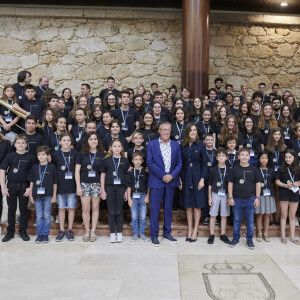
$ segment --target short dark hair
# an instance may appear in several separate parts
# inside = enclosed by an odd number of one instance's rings
[[[33,115],[32,114],[28,115],[25,119],[25,123],[29,120],[34,120],[36,124],[37,122],[37,118]]]
[[[227,147],[227,143],[230,141],[233,141],[233,139],[236,143],[237,145],[237,140],[235,136],[232,134],[230,134],[226,136],[224,140],[224,143]]]
[[[223,82],[223,78],[219,77],[217,77],[218,78],[215,78],[214,82],[215,84],[218,80],[219,81]]]
[[[18,83],[21,82],[23,82],[26,78],[26,77],[28,73],[31,77],[32,76],[31,72],[25,70],[20,72],[19,71],[17,78]]]
[[[276,100],[277,100],[281,102],[281,99],[279,97],[275,96],[276,97],[272,99],[272,103]]]
[[[43,145],[39,146],[38,146],[36,150],[36,154],[43,152],[47,155],[50,155],[51,153],[51,148],[47,146]]]
[[[91,86],[87,83],[82,83],[81,86],[85,86],[87,89],[91,90]]]
[[[171,89],[175,89],[175,90],[177,94],[177,89],[176,85],[172,85],[169,89],[169,93]]]
[[[258,86],[262,85],[266,86],[267,85],[263,82],[262,82],[258,84],[260,85]]]
[[[151,85],[151,87],[155,85],[158,87],[158,84],[156,82],[152,82]]]
[[[213,139],[213,134],[211,133],[205,133],[203,136],[203,140],[204,140],[208,137],[212,137]]]
[[[109,129],[111,129],[112,125],[116,123],[120,128],[121,130],[121,124],[119,120],[117,119],[113,119],[110,123],[109,125]]]
[[[134,158],[138,156],[142,157],[143,161],[144,160],[144,156],[143,155],[140,151],[137,151],[133,153],[132,156],[132,162]]]
[[[122,94],[128,94],[126,95],[130,96],[130,94],[128,90],[129,89],[123,89],[125,90],[121,90],[119,94],[119,98],[123,97],[122,96]]]
[[[59,137],[59,140],[63,140],[61,139],[66,136],[70,137],[70,138],[72,142],[72,136],[70,132],[66,131],[64,132],[62,132]]]
[[[115,79],[111,76],[110,75],[107,79],[107,83],[108,81],[109,80],[113,80],[115,83]]]
[[[86,128],[87,126],[87,125],[93,123],[91,124],[97,125],[95,121],[93,120],[87,120],[86,123]]]
[[[154,97],[158,95],[160,96],[161,94],[162,96],[162,92],[158,91],[155,91],[154,93]]]
[[[263,99],[263,94],[261,92],[257,91],[252,94],[252,99],[256,99],[254,98],[259,97],[262,99]]]
[[[279,87],[279,84],[277,83],[273,83],[272,86],[272,88],[275,86]]]
[[[225,88],[229,87],[233,88],[233,85],[231,84],[226,84]]]
[[[216,156],[220,153],[222,153],[226,155],[227,157],[228,155],[228,154],[225,148],[223,147],[218,147],[216,152]]]
[[[35,87],[31,84],[27,84],[29,85],[25,85],[24,90],[25,93],[27,90],[31,90],[31,89],[35,90]]]
[[[238,150],[238,155],[242,154],[240,153],[243,152],[247,152],[250,156],[250,149],[247,147],[244,146],[242,147]]]
[[[83,111],[84,115],[88,115],[87,114],[86,110],[81,107],[78,107],[75,112],[79,111]]]
[[[217,95],[217,90],[214,88],[210,88],[209,91],[209,93],[212,91],[216,93]]]
[[[59,96],[55,94],[51,94],[53,95],[50,95],[49,102],[51,99],[55,99],[59,100]],[[64,99],[63,98],[63,100],[64,100]]]

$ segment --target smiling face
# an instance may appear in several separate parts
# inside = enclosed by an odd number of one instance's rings
[[[177,100],[175,104],[175,108],[179,107],[182,108],[183,107],[183,103],[182,100]]]
[[[209,122],[211,118],[211,113],[208,111],[204,111],[203,116],[202,117],[204,122]]]
[[[97,147],[98,143],[98,139],[96,134],[92,134],[89,138],[88,140],[88,144],[90,148],[95,149]]]
[[[247,131],[251,132],[253,128],[253,122],[251,118],[246,118],[245,121],[245,127]]]
[[[171,132],[171,124],[161,124],[158,131],[160,135],[160,138],[164,141],[165,141],[169,140]]]
[[[240,161],[240,162],[245,164],[249,162],[250,158],[250,155],[248,151],[241,151],[239,155],[238,156],[238,157]]]
[[[271,105],[266,105],[263,109],[263,113],[265,117],[270,117],[272,113],[272,109]]]
[[[233,130],[235,126],[235,119],[233,118],[229,118],[228,121],[227,126],[229,130]]]
[[[225,107],[221,107],[220,110],[220,115],[221,119],[225,119],[226,118],[227,112]]]
[[[121,129],[119,125],[117,123],[113,123],[110,130],[112,132],[110,133],[116,136],[119,135]]]
[[[267,166],[268,162],[268,158],[267,154],[262,154],[259,159],[260,165],[263,166]]]
[[[63,96],[65,99],[69,99],[71,95],[71,91],[68,89],[67,89],[63,92]]]
[[[153,116],[152,115],[147,113],[147,114],[144,115],[144,121],[146,125],[151,126],[151,125],[153,121]]]
[[[79,100],[79,107],[82,108],[86,108],[88,104],[88,101],[86,97],[81,97]]]
[[[111,144],[111,149],[114,155],[120,155],[120,154],[123,149],[121,142],[118,141],[114,141],[112,145]]]
[[[284,106],[282,109],[282,114],[284,118],[286,118],[290,116],[290,111],[288,106]]]
[[[175,117],[178,122],[182,122],[184,119],[184,111],[180,109],[178,109],[175,115]]]
[[[105,114],[104,112],[102,119],[104,124],[107,125],[111,122],[113,118],[112,118],[110,114],[106,112]]]
[[[275,131],[273,134],[273,138],[275,142],[279,142],[279,141],[281,137],[281,132],[279,131]]]
[[[189,135],[188,135],[190,140],[195,140],[197,137],[197,129],[195,125],[193,125],[190,130]]]
[[[286,164],[290,166],[294,161],[295,158],[294,157],[291,153],[286,153],[285,156],[285,160]]]
[[[101,110],[98,106],[97,109],[96,107],[93,114],[96,119],[100,119],[102,114]]]
[[[66,127],[66,119],[64,118],[59,118],[56,123],[56,126],[58,130],[62,132],[63,131],[65,131]]]

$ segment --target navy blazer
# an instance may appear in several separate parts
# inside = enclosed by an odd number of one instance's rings
[[[159,144],[159,139],[157,139],[149,142],[147,146],[147,166],[149,170],[149,174],[148,185],[149,188],[162,188],[166,186],[166,184],[163,180],[163,177],[168,174],[165,172],[165,168],[163,159]],[[176,142],[170,139],[171,147],[171,163],[170,174],[174,178],[168,183],[173,187],[180,186],[179,174],[180,174],[182,166],[182,161],[180,145]]]

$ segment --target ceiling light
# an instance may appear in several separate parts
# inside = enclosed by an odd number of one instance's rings
[[[289,5],[287,4],[289,3],[283,2],[279,5],[282,7],[285,7]]]

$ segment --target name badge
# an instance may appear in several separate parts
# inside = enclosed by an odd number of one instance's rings
[[[44,195],[45,193],[45,188],[44,187],[41,187],[37,188],[37,194],[40,195]]]
[[[10,116],[6,116],[5,118],[5,122],[12,122],[13,118]]]
[[[263,189],[263,196],[271,196],[271,191],[268,189]]]
[[[295,193],[299,191],[299,187],[298,186],[294,186],[290,189]]]
[[[141,197],[140,193],[135,192],[134,194],[133,192],[133,198],[138,199],[140,199],[140,195]]]
[[[276,171],[279,169],[279,165],[275,165],[274,168],[275,172]]]
[[[218,195],[221,196],[225,196],[226,194],[225,190],[223,189],[218,189]]]
[[[114,185],[120,185],[121,183],[121,179],[119,178],[114,178]]]
[[[122,131],[128,131],[128,126],[122,126]]]
[[[72,172],[69,172],[65,173],[65,179],[69,180],[72,179],[73,179],[73,173]]]
[[[290,139],[290,135],[288,134],[283,137],[288,140]]]
[[[250,157],[254,157],[255,155],[254,151],[252,150],[250,150]]]
[[[89,171],[88,173],[88,177],[96,177],[96,171]]]

